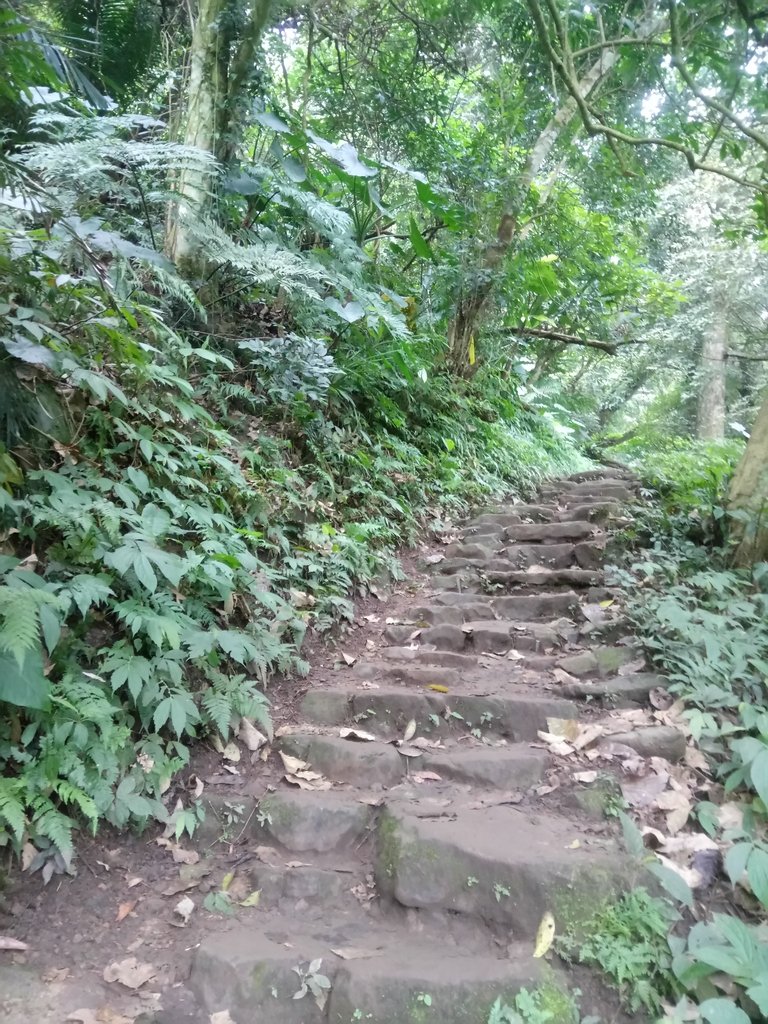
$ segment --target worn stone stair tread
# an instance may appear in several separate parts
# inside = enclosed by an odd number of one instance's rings
[[[300,711],[302,718],[310,724],[359,726],[364,729],[376,723],[376,735],[391,737],[401,735],[410,720],[415,720],[419,735],[438,738],[447,733],[458,736],[481,724],[482,715],[492,715],[490,723],[484,727],[489,733],[515,741],[535,740],[538,730],[545,728],[547,717],[572,718],[578,713],[572,701],[509,683],[497,676],[489,678],[483,686],[466,682],[460,683],[448,693],[431,692],[423,689],[402,687],[384,687],[363,691],[355,688],[316,690],[310,691],[303,700]],[[450,711],[462,719],[445,717]]]
[[[623,707],[646,703],[650,691],[657,687],[664,687],[667,682],[665,678],[654,673],[636,673],[623,676],[616,676],[596,681],[582,681],[562,685],[557,691],[570,698],[588,698],[605,700],[617,707]]]
[[[598,570],[572,569],[552,569],[541,566],[535,566],[530,570],[487,571],[487,580],[492,584],[500,584],[509,588],[526,587],[546,588],[562,586],[567,587],[584,587],[595,586],[602,582],[604,573]]]
[[[511,648],[521,650],[539,650],[561,646],[568,640],[575,640],[578,635],[574,622],[565,618],[552,621],[526,621],[502,619],[482,620],[469,620],[461,628],[467,636],[471,636],[474,649],[486,653],[497,653]]]
[[[206,935],[194,955],[189,984],[207,1014],[229,1009],[233,1020],[257,1021],[261,1024],[318,1024],[322,1021],[353,1022],[357,1010],[368,1024],[398,1024],[427,1018],[446,1024],[486,1024],[491,1003],[499,996],[511,1003],[521,988],[534,988],[545,976],[551,980],[551,967],[532,957],[532,942],[520,942],[503,951],[469,952],[460,945],[451,943],[445,933],[419,935],[405,928],[359,922],[330,922],[324,929],[316,926],[309,934],[289,917],[271,919],[258,929],[239,924],[222,933]],[[311,996],[298,1000],[293,998],[300,985],[294,967],[306,967],[314,959],[323,959],[319,972],[330,980],[326,1011],[321,1013]],[[344,948],[371,952],[368,958],[342,959],[331,951]],[[418,999],[423,992],[430,995],[430,1007]]]
[[[484,746],[478,741],[468,744],[453,743],[444,750],[425,749],[419,759],[409,759],[400,754],[395,746],[383,737],[376,742],[356,742],[333,735],[295,732],[280,738],[278,747],[287,753],[304,759],[331,781],[363,786],[375,784],[388,788],[396,785],[412,773],[426,770],[440,775],[442,779],[457,781],[480,787],[495,786],[502,789],[527,789],[540,779],[547,764],[546,754],[525,744],[498,746]],[[368,728],[376,736],[375,724]]]
[[[611,518],[621,516],[621,505],[615,501],[597,500],[573,505],[559,511],[555,517],[557,521],[573,521],[580,520],[605,522]]]
[[[465,914],[511,928],[513,938],[533,937],[545,910],[562,916],[566,908],[581,905],[582,911],[620,888],[627,869],[611,841],[590,836],[576,824],[549,812],[535,821],[515,807],[501,806],[458,810],[453,818],[416,818],[406,805],[391,799],[384,810],[377,834],[376,877],[378,888],[405,906]]]
[[[614,646],[603,645],[560,658],[558,662],[559,667],[570,674],[580,678],[596,677],[601,678],[611,675],[624,665],[638,658],[638,653],[632,646]]]
[[[494,596],[489,602],[494,612],[501,618],[529,622],[544,618],[555,618],[571,614],[579,607],[580,599],[574,591],[557,591],[552,593],[546,592],[537,592],[533,594]]]
[[[595,535],[596,527],[588,522],[577,520],[569,522],[536,523],[512,525],[505,528],[505,535],[508,541],[552,543],[567,541],[579,541],[589,539]]]
[[[612,734],[605,740],[631,748],[643,757],[660,757],[672,762],[677,762],[684,758],[686,750],[686,740],[683,732],[672,726],[659,725],[642,727],[623,733]]]

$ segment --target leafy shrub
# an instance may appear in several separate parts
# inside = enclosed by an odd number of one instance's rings
[[[413,339],[400,312],[364,274],[366,262],[350,233],[349,217],[331,203],[274,180],[286,202],[273,206],[256,240],[200,224],[207,247],[227,267],[246,314],[239,334],[208,329],[198,296],[159,252],[168,173],[201,156],[161,141],[157,122],[138,117],[77,117],[50,110],[33,121],[42,138],[10,161],[15,202],[0,212],[0,382],[0,427],[0,770],[0,845],[35,844],[45,877],[72,864],[74,829],[80,822],[143,826],[152,819],[169,822],[178,834],[194,829],[200,810],[176,805],[170,779],[188,764],[192,743],[207,732],[225,738],[243,715],[271,728],[265,687],[271,674],[307,671],[299,651],[307,626],[328,630],[353,617],[352,596],[397,570],[394,549],[428,523],[436,527],[489,495],[528,491],[545,475],[578,466],[575,450],[510,399],[508,382],[490,374],[467,386],[433,374],[426,387],[424,363],[435,341]],[[268,313],[279,288],[291,297],[286,317],[297,330],[265,339],[252,320]],[[337,234],[332,249],[308,255],[291,242],[307,227]],[[328,288],[353,295],[364,313],[328,303]]]
[[[657,1013],[665,1000],[675,993],[671,970],[672,958],[667,937],[671,918],[664,902],[652,896],[644,888],[635,888],[616,901],[601,908],[586,922],[579,922],[579,935],[567,934],[558,940],[558,951],[566,958],[599,968],[619,991],[628,1009],[634,1013],[642,1009]]]

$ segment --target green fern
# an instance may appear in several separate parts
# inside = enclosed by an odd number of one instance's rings
[[[72,820],[55,806],[49,797],[40,794],[32,797],[30,804],[32,812],[30,827],[33,836],[41,836],[50,840],[62,857],[68,868],[74,855],[73,832],[75,824]]]
[[[27,827],[27,822],[24,805],[21,798],[24,791],[24,782],[20,779],[6,779],[0,778],[0,826],[4,826],[10,829],[18,844],[22,843]]]
[[[16,658],[19,666],[23,666],[26,653],[39,645],[40,608],[44,605],[56,604],[56,598],[51,593],[23,586],[0,586],[0,649],[10,653]]]

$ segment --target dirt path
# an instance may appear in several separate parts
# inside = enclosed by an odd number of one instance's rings
[[[541,920],[552,913],[559,932],[579,924],[603,898],[631,882],[615,829],[603,812],[614,791],[605,781],[611,754],[573,721],[611,718],[609,743],[674,760],[684,754],[685,738],[672,727],[644,727],[638,709],[661,680],[644,671],[602,577],[606,527],[632,497],[632,479],[608,470],[547,485],[537,505],[510,505],[474,518],[459,541],[431,560],[429,584],[400,599],[395,622],[372,612],[356,659],[344,647],[331,665],[315,669],[294,723],[280,727],[271,756],[234,776],[214,763],[202,768],[208,812],[186,866],[145,838],[85,848],[79,878],[63,880],[32,903],[28,892],[8,898],[14,918],[0,920],[0,931],[27,939],[30,953],[0,960],[0,1017],[11,1024],[63,1021],[246,1024],[407,1024],[485,1024],[496,997],[511,1003],[520,989],[580,984],[583,1012],[619,1019],[610,998],[584,975],[569,979],[558,962],[532,956]],[[135,991],[102,978],[103,967],[132,957],[151,974]],[[173,907],[187,897],[195,904],[185,928]],[[114,909],[114,915],[88,916],[89,900]]]

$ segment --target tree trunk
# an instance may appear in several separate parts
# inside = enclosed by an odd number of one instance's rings
[[[725,433],[726,403],[726,377],[728,334],[727,306],[723,295],[716,295],[716,301],[711,324],[704,337],[701,360],[701,384],[698,397],[697,434],[698,438],[704,440],[723,440]]]
[[[731,519],[730,538],[734,545],[732,561],[735,566],[746,567],[759,561],[768,560],[768,394],[766,394],[753,427],[747,447],[737,467],[729,490],[728,501],[728,512],[739,513],[739,518]]]
[[[471,370],[469,355],[475,333],[493,290],[493,275],[521,233],[518,220],[534,181],[540,173],[560,136],[579,113],[576,97],[570,96],[556,112],[536,140],[529,152],[524,166],[505,202],[495,239],[486,246],[474,279],[460,297],[454,317],[448,328],[448,363],[457,375],[467,375]],[[618,49],[606,47],[578,82],[578,91],[581,98],[586,98],[598,90],[610,75],[620,56]],[[636,35],[642,38],[651,36],[659,27],[658,18],[652,8],[636,29]],[[546,189],[544,200],[554,184],[554,177]]]
[[[189,53],[189,79],[185,97],[183,143],[211,156],[210,162],[190,163],[179,174],[174,186],[178,198],[169,210],[165,244],[166,255],[189,277],[200,276],[206,262],[192,231],[193,223],[209,209],[215,192],[220,165],[233,157],[236,144],[237,113],[255,60],[256,50],[268,17],[270,0],[255,0],[248,22],[238,41],[234,34],[235,19],[230,0],[200,0]]]

